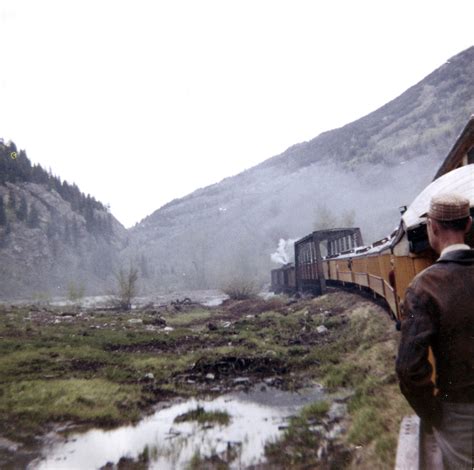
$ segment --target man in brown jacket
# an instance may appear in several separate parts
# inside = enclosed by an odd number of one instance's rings
[[[431,200],[427,223],[429,241],[431,246],[440,256],[436,262],[415,277],[406,292],[403,308],[405,318],[402,323],[402,334],[396,366],[402,392],[427,429],[432,428],[442,453],[445,469],[471,469],[474,414],[474,356],[473,352],[474,332],[474,250],[464,243],[464,237],[472,225],[468,200],[455,194],[445,194],[435,197]],[[428,360],[428,353],[430,346],[435,357],[436,385],[431,382],[432,368]]]

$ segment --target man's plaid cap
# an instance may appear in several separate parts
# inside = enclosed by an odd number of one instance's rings
[[[427,214],[430,218],[440,221],[451,221],[466,218],[470,216],[470,203],[468,199],[455,193],[444,193],[446,194],[435,195],[431,200],[429,210]]]

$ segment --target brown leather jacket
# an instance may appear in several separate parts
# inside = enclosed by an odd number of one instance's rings
[[[402,335],[396,365],[401,390],[417,414],[429,424],[437,425],[441,417],[440,401],[468,403],[474,403],[474,356],[473,352],[474,332],[474,250],[457,250],[447,253],[434,264],[416,276],[408,288],[403,305],[405,319],[402,323]],[[428,347],[433,349],[436,366],[436,387],[439,393],[434,397],[434,385],[430,380],[432,368],[428,360]]]

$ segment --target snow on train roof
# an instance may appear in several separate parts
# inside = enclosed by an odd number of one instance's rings
[[[390,248],[391,243],[393,239],[392,237],[387,237],[381,242],[374,242],[374,244],[367,246],[362,246],[356,247],[348,252],[344,252],[335,256],[327,257],[324,259],[331,259],[329,260],[338,259],[352,258],[360,256],[365,256],[369,254],[378,253],[385,250]]]
[[[403,215],[402,219],[407,229],[420,225],[425,219],[421,216],[426,214],[429,208],[430,199],[435,195],[450,192],[454,192],[463,196],[469,199],[472,208],[474,205],[474,164],[470,164],[451,171],[441,176],[426,187],[415,199]]]

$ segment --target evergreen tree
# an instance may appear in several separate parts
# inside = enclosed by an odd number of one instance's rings
[[[8,244],[8,236],[11,232],[12,231],[10,223],[7,218],[6,224],[5,222],[4,231],[0,230],[0,248],[5,248]]]
[[[8,208],[12,210],[12,211],[16,211],[16,197],[14,191],[11,189],[10,189],[8,197]]]
[[[27,220],[28,214],[28,207],[27,203],[26,198],[23,194],[20,200],[20,204],[18,209],[16,213],[18,220],[23,221]]]
[[[22,181],[31,181],[31,174],[32,172],[31,163],[26,154],[25,150],[20,150],[17,159],[13,160],[13,161],[16,166],[16,170],[17,178]]]
[[[4,152],[1,151],[1,143],[0,145],[0,184],[4,184],[7,180],[7,157]]]
[[[38,184],[47,184],[48,182],[48,176],[47,174],[40,165],[34,165],[31,172],[31,181]]]
[[[82,211],[86,221],[86,228],[89,233],[94,233],[96,228],[96,222],[95,220],[93,208],[89,201],[87,201],[85,206],[85,210],[83,211]]]
[[[7,149],[9,153],[11,152],[18,153],[18,151],[15,143],[10,141],[8,144]]]
[[[0,226],[5,226],[7,223],[7,218],[5,209],[4,204],[3,196],[0,196]]]

